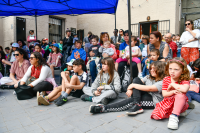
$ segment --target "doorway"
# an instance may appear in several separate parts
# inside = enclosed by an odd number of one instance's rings
[[[16,36],[17,40],[22,39],[24,41],[26,41],[26,19],[24,18],[16,17]]]
[[[147,22],[143,23],[140,23],[140,38],[142,34],[147,35],[149,36],[151,32],[156,31],[158,31],[158,22]]]
[[[84,30],[80,30],[82,29],[78,30],[77,31],[77,35],[79,39],[83,41],[84,37]]]

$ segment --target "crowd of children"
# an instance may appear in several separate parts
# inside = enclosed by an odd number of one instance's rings
[[[82,41],[78,39],[76,34],[71,47],[70,45],[71,52],[65,55],[62,48],[64,43],[61,39],[59,44],[54,39],[50,45],[46,44],[47,38],[42,39],[42,43],[38,42],[31,44],[30,51],[39,52],[46,61],[51,70],[54,79],[54,67],[62,67],[64,71],[60,73],[62,80],[61,85],[54,88],[51,92],[46,94],[38,92],[37,95],[37,99],[38,105],[50,105],[50,102],[54,101],[57,106],[61,106],[67,102],[69,96],[80,98],[84,101],[98,103],[98,105],[91,105],[89,109],[91,113],[101,113],[128,110],[126,115],[133,115],[144,112],[144,109],[154,109],[151,115],[151,118],[157,120],[169,118],[169,121],[167,127],[171,129],[178,129],[179,116],[186,116],[186,110],[189,108],[195,108],[191,101],[195,100],[200,103],[199,83],[200,85],[200,58],[193,62],[191,66],[192,70],[188,70],[189,66],[183,58],[176,57],[172,59],[165,59],[165,62],[159,61],[160,57],[160,51],[157,49],[151,49],[148,56],[147,54],[148,36],[142,36],[143,44],[139,45],[139,39],[133,35],[131,38],[131,44],[129,45],[123,41],[120,45],[117,44],[113,45],[111,40],[105,40],[100,42],[103,44],[99,44],[99,37],[95,35],[90,36],[89,40],[91,43],[86,51],[82,46]],[[131,84],[128,86],[126,94],[128,98],[117,103],[109,104],[112,100],[116,99],[121,91],[121,78],[117,72],[119,63],[122,62],[126,62],[130,65],[130,54],[129,49],[131,49],[132,55],[132,62],[136,62],[138,70],[138,77],[134,78]],[[14,52],[21,48],[18,43],[12,43],[12,48],[5,47],[6,55],[3,51],[4,48],[0,47],[0,63],[12,66],[15,63],[17,54]],[[90,63],[95,61],[97,73],[98,73],[96,77],[92,77],[91,86],[89,86],[90,72]],[[63,55],[67,63],[62,65],[62,59]],[[118,56],[120,58],[113,58]],[[143,103],[145,101],[148,103]],[[119,49],[116,49],[119,46]]]

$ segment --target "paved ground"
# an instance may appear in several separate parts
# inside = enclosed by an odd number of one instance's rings
[[[196,108],[192,110],[187,110],[188,114],[187,117],[181,117],[180,120],[179,129],[175,131],[167,129],[167,125],[168,119],[163,120],[159,121],[151,120],[150,117],[152,110],[145,110],[143,114],[138,115],[130,117],[125,115],[125,111],[121,112],[117,112],[100,114],[93,115],[89,113],[89,107],[92,103],[88,102],[84,102],[79,99],[69,97],[69,101],[64,106],[58,107],[54,104],[47,106],[38,106],[35,98],[29,100],[25,100],[19,101],[16,97],[11,90],[0,90],[0,133],[44,133],[80,133],[84,132],[91,133],[102,133],[106,132],[113,133],[124,133],[128,132],[143,133],[167,133],[171,132],[190,133],[200,133],[200,104],[194,101]],[[121,94],[119,98],[113,102],[116,102],[123,99],[124,95],[125,94]]]

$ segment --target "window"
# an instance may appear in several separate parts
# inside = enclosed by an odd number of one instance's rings
[[[200,19],[197,19],[193,21],[194,27],[194,29],[200,29]]]
[[[56,40],[56,43],[59,43],[60,39],[62,39],[62,19],[55,18],[49,17],[49,42],[53,41],[51,40]]]

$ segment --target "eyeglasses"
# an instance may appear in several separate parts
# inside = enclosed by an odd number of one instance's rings
[[[190,23],[186,23],[188,24],[185,24],[185,26],[190,25]]]
[[[107,34],[109,32],[101,32],[101,34]]]
[[[30,57],[30,60],[34,60],[32,59],[37,57]]]
[[[13,54],[13,56],[19,56],[19,54]]]

